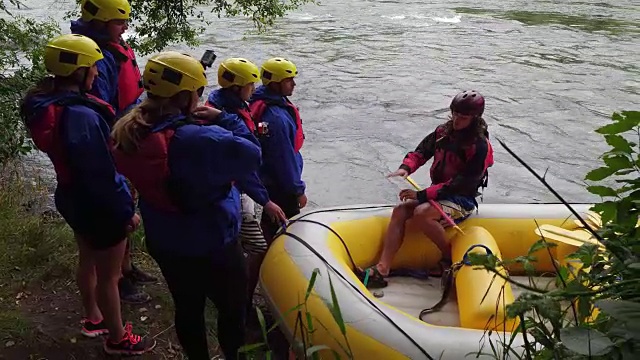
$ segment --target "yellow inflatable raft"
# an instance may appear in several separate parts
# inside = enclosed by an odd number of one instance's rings
[[[314,345],[325,345],[347,359],[346,352],[351,352],[354,359],[444,359],[459,360],[478,353],[491,353],[490,340],[495,344],[512,341],[512,348],[524,352],[520,334],[511,341],[511,332],[519,325],[516,319],[506,319],[505,309],[522,290],[484,270],[462,265],[456,275],[450,299],[440,310],[425,316],[422,322],[418,317],[422,309],[429,308],[440,300],[442,293],[439,277],[424,280],[408,277],[389,277],[389,287],[379,290],[367,290],[352,270],[354,264],[362,269],[377,262],[392,209],[391,205],[356,205],[358,206],[318,209],[295,217],[285,233],[278,237],[266,255],[260,274],[261,290],[273,314],[285,318],[280,327],[298,351],[308,345],[308,339]],[[478,211],[460,225],[465,234],[459,234],[453,229],[446,230],[452,244],[454,262],[461,261],[467,252],[491,252],[503,259],[512,259],[527,254],[531,245],[540,239],[538,225],[571,230],[577,226],[571,213],[563,204],[481,204]],[[403,244],[394,261],[393,268],[427,269],[436,267],[441,255],[436,246],[409,222]],[[541,273],[553,273],[552,258],[563,257],[579,246],[568,241],[551,250],[543,249],[534,254],[538,260],[534,267]],[[300,314],[292,309],[303,303],[314,269],[319,270],[313,290]],[[332,314],[334,296],[339,305],[345,327],[340,327]],[[589,211],[589,204],[577,204],[572,206],[581,216]],[[312,331],[303,336],[300,321],[309,329],[306,311],[311,315]],[[501,270],[513,276],[523,275],[522,269],[514,268]],[[541,277],[540,284],[554,285],[554,277]],[[334,358],[323,350],[322,358]],[[494,356],[479,355],[480,359]],[[334,290],[332,295],[330,280]]]

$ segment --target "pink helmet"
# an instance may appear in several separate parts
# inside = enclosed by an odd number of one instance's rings
[[[485,106],[485,100],[483,96],[478,92],[474,90],[468,90],[460,93],[455,96],[452,101],[450,105],[450,109],[455,112],[462,114],[469,115],[473,115],[477,117],[481,116],[483,114]]]

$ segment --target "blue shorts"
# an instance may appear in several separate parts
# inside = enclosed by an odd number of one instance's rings
[[[476,199],[464,196],[450,196],[444,199],[436,200],[440,205],[443,211],[453,219],[454,223],[458,224],[467,219],[477,208],[477,204]],[[445,227],[449,227],[450,225],[445,219],[441,219],[440,222]]]
[[[101,207],[90,203],[91,196],[87,194],[79,194],[71,190],[67,190],[57,187],[55,194],[55,204],[58,211],[77,236],[81,236],[88,246],[95,250],[105,250],[117,245],[127,238],[127,232],[126,230],[127,222],[118,219],[114,219],[112,214]]]

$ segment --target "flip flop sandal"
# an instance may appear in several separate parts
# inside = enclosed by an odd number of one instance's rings
[[[363,283],[367,288],[372,289],[385,288],[389,283],[384,279],[383,275],[379,272],[376,266],[372,266],[363,270],[358,270],[357,276]]]

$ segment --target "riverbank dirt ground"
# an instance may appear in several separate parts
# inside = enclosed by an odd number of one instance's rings
[[[100,359],[107,358],[102,352],[102,339],[89,339],[79,333],[82,308],[78,291],[70,273],[65,271],[32,283],[8,294],[7,298],[2,299],[3,307],[11,301],[13,310],[0,318],[0,335],[2,339],[0,359],[46,359],[50,360],[85,359]],[[141,305],[122,304],[123,320],[133,322],[135,331],[139,334],[153,337],[157,342],[156,348],[149,354],[139,357],[141,359],[187,359],[182,354],[173,327],[173,309],[171,299],[165,285],[161,281],[155,284],[145,286],[145,290],[152,296],[152,301]],[[209,303],[207,310],[207,321],[212,359],[224,359],[216,341],[216,309]],[[158,270],[150,262],[148,258],[140,262],[144,268],[159,276]],[[139,253],[137,259],[146,258]],[[255,331],[253,337],[257,339]]]
[[[82,313],[79,293],[75,281],[75,269],[77,262],[77,249],[70,230],[50,207],[46,200],[51,189],[35,180],[22,178],[22,170],[6,169],[0,175],[0,270],[0,360],[40,360],[97,359],[108,358],[102,351],[102,339],[89,339],[80,334]],[[144,290],[152,296],[151,301],[141,305],[122,304],[123,321],[131,321],[137,334],[154,337],[157,342],[156,348],[150,353],[137,358],[144,359],[184,359],[173,326],[173,307],[170,294],[154,261],[146,252],[143,244],[142,233],[139,229],[134,236],[133,256],[135,264],[158,277],[158,283],[144,286]],[[216,308],[209,302],[206,315],[208,328],[210,352],[213,359],[222,359],[216,339]],[[277,330],[270,335],[270,346],[282,349],[287,347]],[[254,300],[262,310],[268,323],[273,322],[258,293]],[[260,329],[249,333],[248,343],[255,343],[261,340]]]

